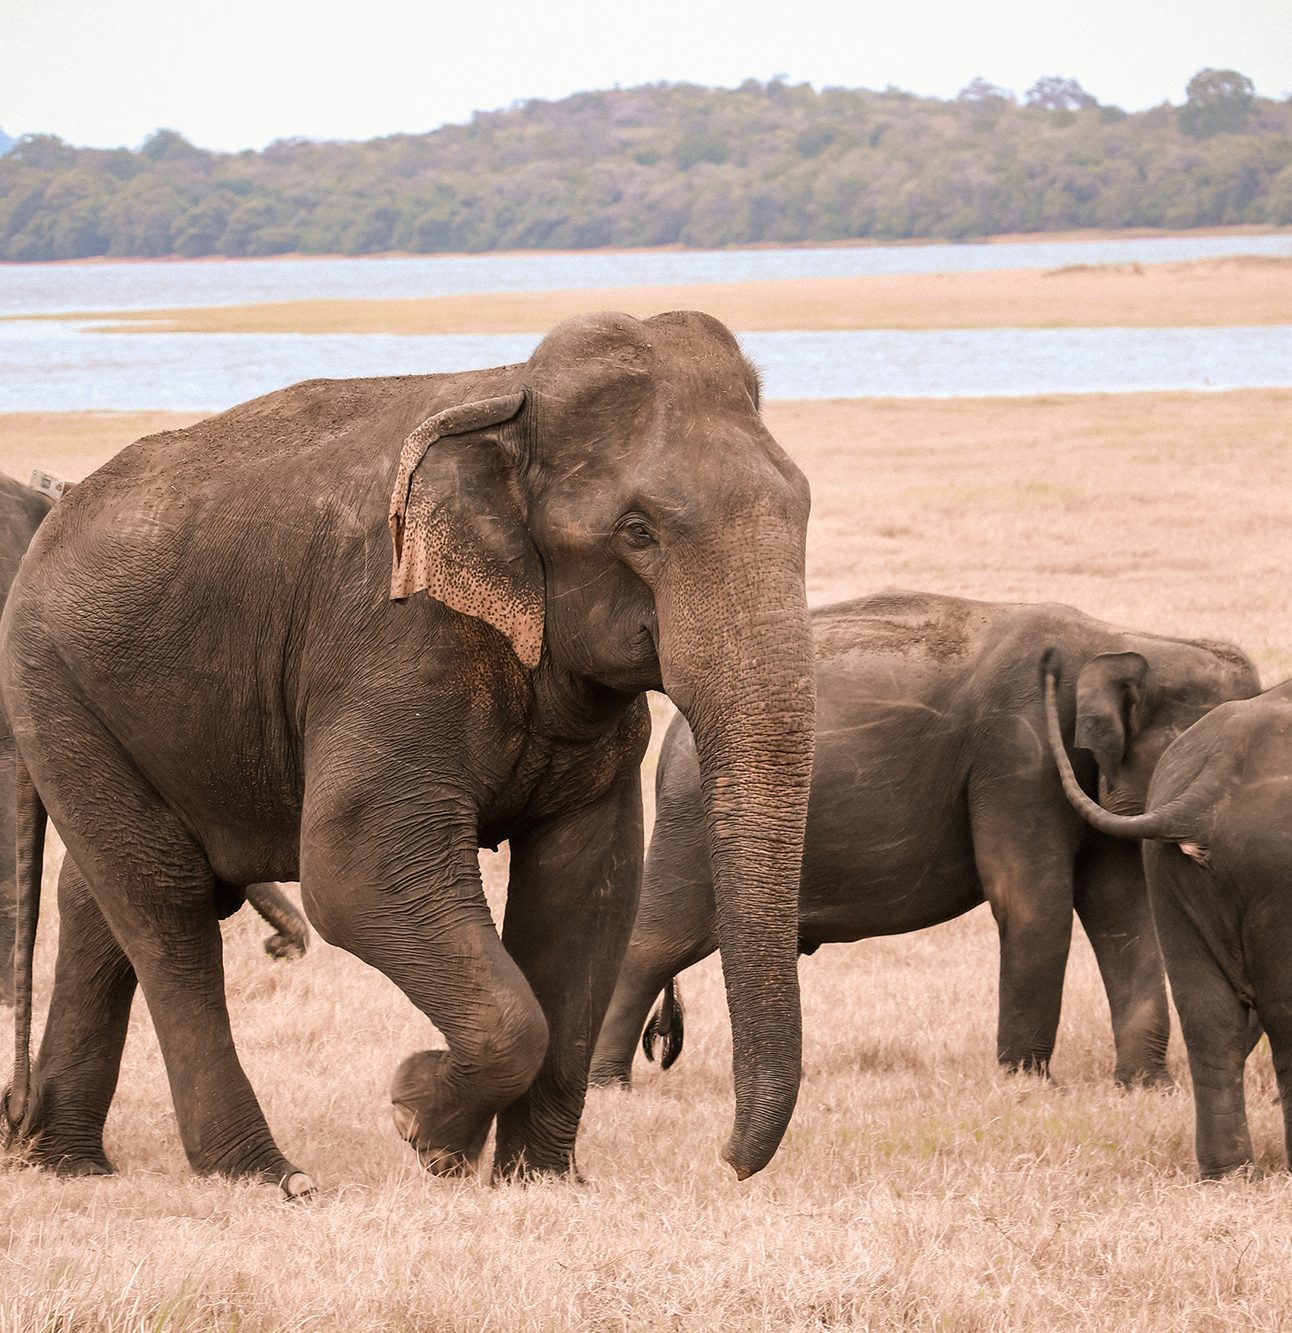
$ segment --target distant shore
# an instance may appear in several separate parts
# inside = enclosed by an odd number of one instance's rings
[[[1292,235],[1291,227],[1254,224],[1178,229],[1144,227],[1025,233],[1007,233],[965,238],[928,237],[896,239],[854,238],[834,241],[781,243],[753,242],[723,248],[738,251],[875,248],[906,248],[931,246],[1093,242],[1119,240],[1231,236]],[[320,254],[287,253],[274,255],[244,256],[209,255],[205,256],[118,257],[104,256],[36,262],[40,265],[63,267],[135,264],[186,264],[300,262],[383,259],[432,259],[495,258],[525,256],[589,255],[619,253],[689,253],[698,247],[672,246],[570,250],[508,250],[428,252],[388,251],[358,255],[336,253]],[[37,264],[0,260],[0,268],[27,268]]]
[[[326,299],[196,308],[72,313],[37,317],[89,321],[122,332],[379,334],[538,334],[571,316],[596,309],[614,309],[638,316],[687,307],[709,311],[738,332],[793,330],[1114,327],[1235,327],[1292,323],[1292,257],[1233,256],[1163,264],[1068,265],[1051,269],[1021,269],[474,294],[409,299]]]

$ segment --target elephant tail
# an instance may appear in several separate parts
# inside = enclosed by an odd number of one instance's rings
[[[1184,842],[1190,837],[1184,826],[1182,802],[1174,801],[1140,815],[1124,816],[1111,812],[1087,795],[1076,778],[1062,735],[1057,696],[1063,669],[1062,655],[1055,647],[1046,648],[1041,663],[1048,739],[1064,791],[1076,812],[1098,832],[1119,838]]]
[[[14,1017],[15,1057],[11,1082],[4,1092],[2,1102],[8,1138],[20,1134],[31,1110],[31,1064],[30,1047],[33,1005],[33,960],[40,905],[41,882],[47,814],[24,761],[15,748],[13,755],[13,779],[16,862],[16,936],[13,962],[15,1001]]]
[[[298,959],[306,953],[309,943],[309,931],[303,916],[275,882],[267,882],[249,885],[246,890],[247,900],[257,912],[276,932],[264,941],[265,952],[277,959]]]
[[[660,1065],[663,1070],[669,1069],[681,1054],[684,1038],[684,1008],[675,978],[670,978],[663,990],[660,1006],[648,1021],[642,1035],[642,1051],[648,1061],[653,1061],[655,1057],[655,1043],[657,1039],[661,1042]]]

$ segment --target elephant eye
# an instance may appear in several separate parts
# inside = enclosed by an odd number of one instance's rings
[[[643,521],[636,519],[632,519],[623,523],[619,529],[629,545],[637,549],[643,549],[657,543],[655,536],[649,525]]]

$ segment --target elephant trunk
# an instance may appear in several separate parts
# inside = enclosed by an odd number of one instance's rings
[[[795,1105],[801,1072],[801,1022],[797,969],[798,897],[815,732],[815,676],[804,588],[801,541],[781,558],[757,543],[746,544],[739,569],[708,567],[704,584],[658,603],[663,685],[686,718],[695,736],[713,876],[718,936],[732,1029],[736,1105],[734,1126],[723,1155],[741,1180],[766,1166],[781,1141]]]
[[[1136,816],[1122,816],[1109,811],[1086,794],[1077,780],[1063,739],[1057,699],[1058,683],[1062,673],[1062,657],[1056,649],[1050,647],[1043,656],[1041,666],[1048,738],[1064,791],[1075,811],[1097,831],[1106,835],[1126,839],[1180,841],[1189,838],[1189,833],[1182,820],[1184,809],[1181,802],[1175,801]]]

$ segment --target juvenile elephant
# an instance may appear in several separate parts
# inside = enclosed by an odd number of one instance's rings
[[[16,913],[13,781],[13,739],[5,715],[0,710],[0,1004],[12,1005],[14,997],[13,969]],[[51,508],[52,499],[30,487],[0,473],[0,607],[2,611],[17,570],[38,527]],[[246,888],[247,899],[276,931],[264,941],[266,952],[277,958],[302,957],[308,945],[308,930],[303,918],[276,884],[255,884]]]
[[[665,689],[696,728],[733,1028],[737,1118],[724,1155],[742,1178],[771,1159],[795,1104],[800,1066],[795,914],[814,735],[813,671],[803,578],[808,485],[760,420],[757,378],[727,329],[693,311],[640,321],[612,313],[574,319],[546,336],[526,364],[457,374],[305,383],[131,446],[60,504],[37,535],[6,608],[0,682],[34,792],[20,789],[20,894],[32,902],[42,802],[66,839],[58,970],[42,1048],[29,1081],[23,1039],[7,1115],[38,1161],[69,1171],[109,1171],[101,1140],[136,978],[144,990],[170,1078],[182,1140],[193,1168],[278,1181],[290,1197],[312,1186],[277,1148],[234,1051],[224,1001],[215,905],[222,885],[299,878],[307,914],[321,935],[386,973],[447,1037],[449,1049],[412,1055],[394,1076],[395,1124],[431,1171],[458,1172],[477,1159],[496,1115],[495,1174],[570,1173],[593,1045],[631,928],[643,855],[639,768],[650,728],[644,690]],[[476,849],[510,839],[511,878],[501,942],[483,894]]]
[[[1248,1166],[1253,1160],[1244,1099],[1244,1067],[1258,1020],[1269,1036],[1284,1118],[1286,1152],[1292,1161],[1292,680],[1256,696],[1216,708],[1173,742],[1160,760],[1149,789],[1147,811],[1132,817],[1115,813],[1093,801],[1076,780],[1057,736],[1060,725],[1054,705],[1062,664],[1058,653],[1047,655],[1044,667],[1050,737],[1066,792],[1075,807],[1102,835],[1144,840],[1143,857],[1151,908],[1187,1049],[1193,1084],[1196,1156],[1202,1178],[1213,1179]]]
[[[1138,856],[1130,848],[1090,832],[1068,806],[1044,741],[1045,716],[1036,663],[1045,644],[1060,642],[1077,675],[1062,697],[1065,735],[1084,783],[1101,782],[1118,809],[1139,810],[1157,758],[1174,737],[1216,704],[1257,690],[1256,674],[1244,655],[1226,644],[1185,642],[1118,630],[1064,606],[990,603],[924,593],[891,592],[813,610],[818,699],[818,750],[812,783],[798,928],[801,952],[811,953],[821,944],[918,930],[990,902],[1001,940],[998,1060],[1007,1067],[1047,1072],[1056,1034],[1074,905],[1095,951],[1111,1008],[1119,1083],[1164,1081],[1169,1017]],[[642,1041],[648,1056],[661,1035],[667,1064],[681,1051],[681,1017],[671,979],[714,949],[715,907],[702,847],[703,820],[693,742],[680,718],[667,733],[657,770],[657,813],[631,945],[596,1049],[592,1077],[598,1083],[628,1082],[636,1043],[654,998],[665,988],[665,1004]]]

